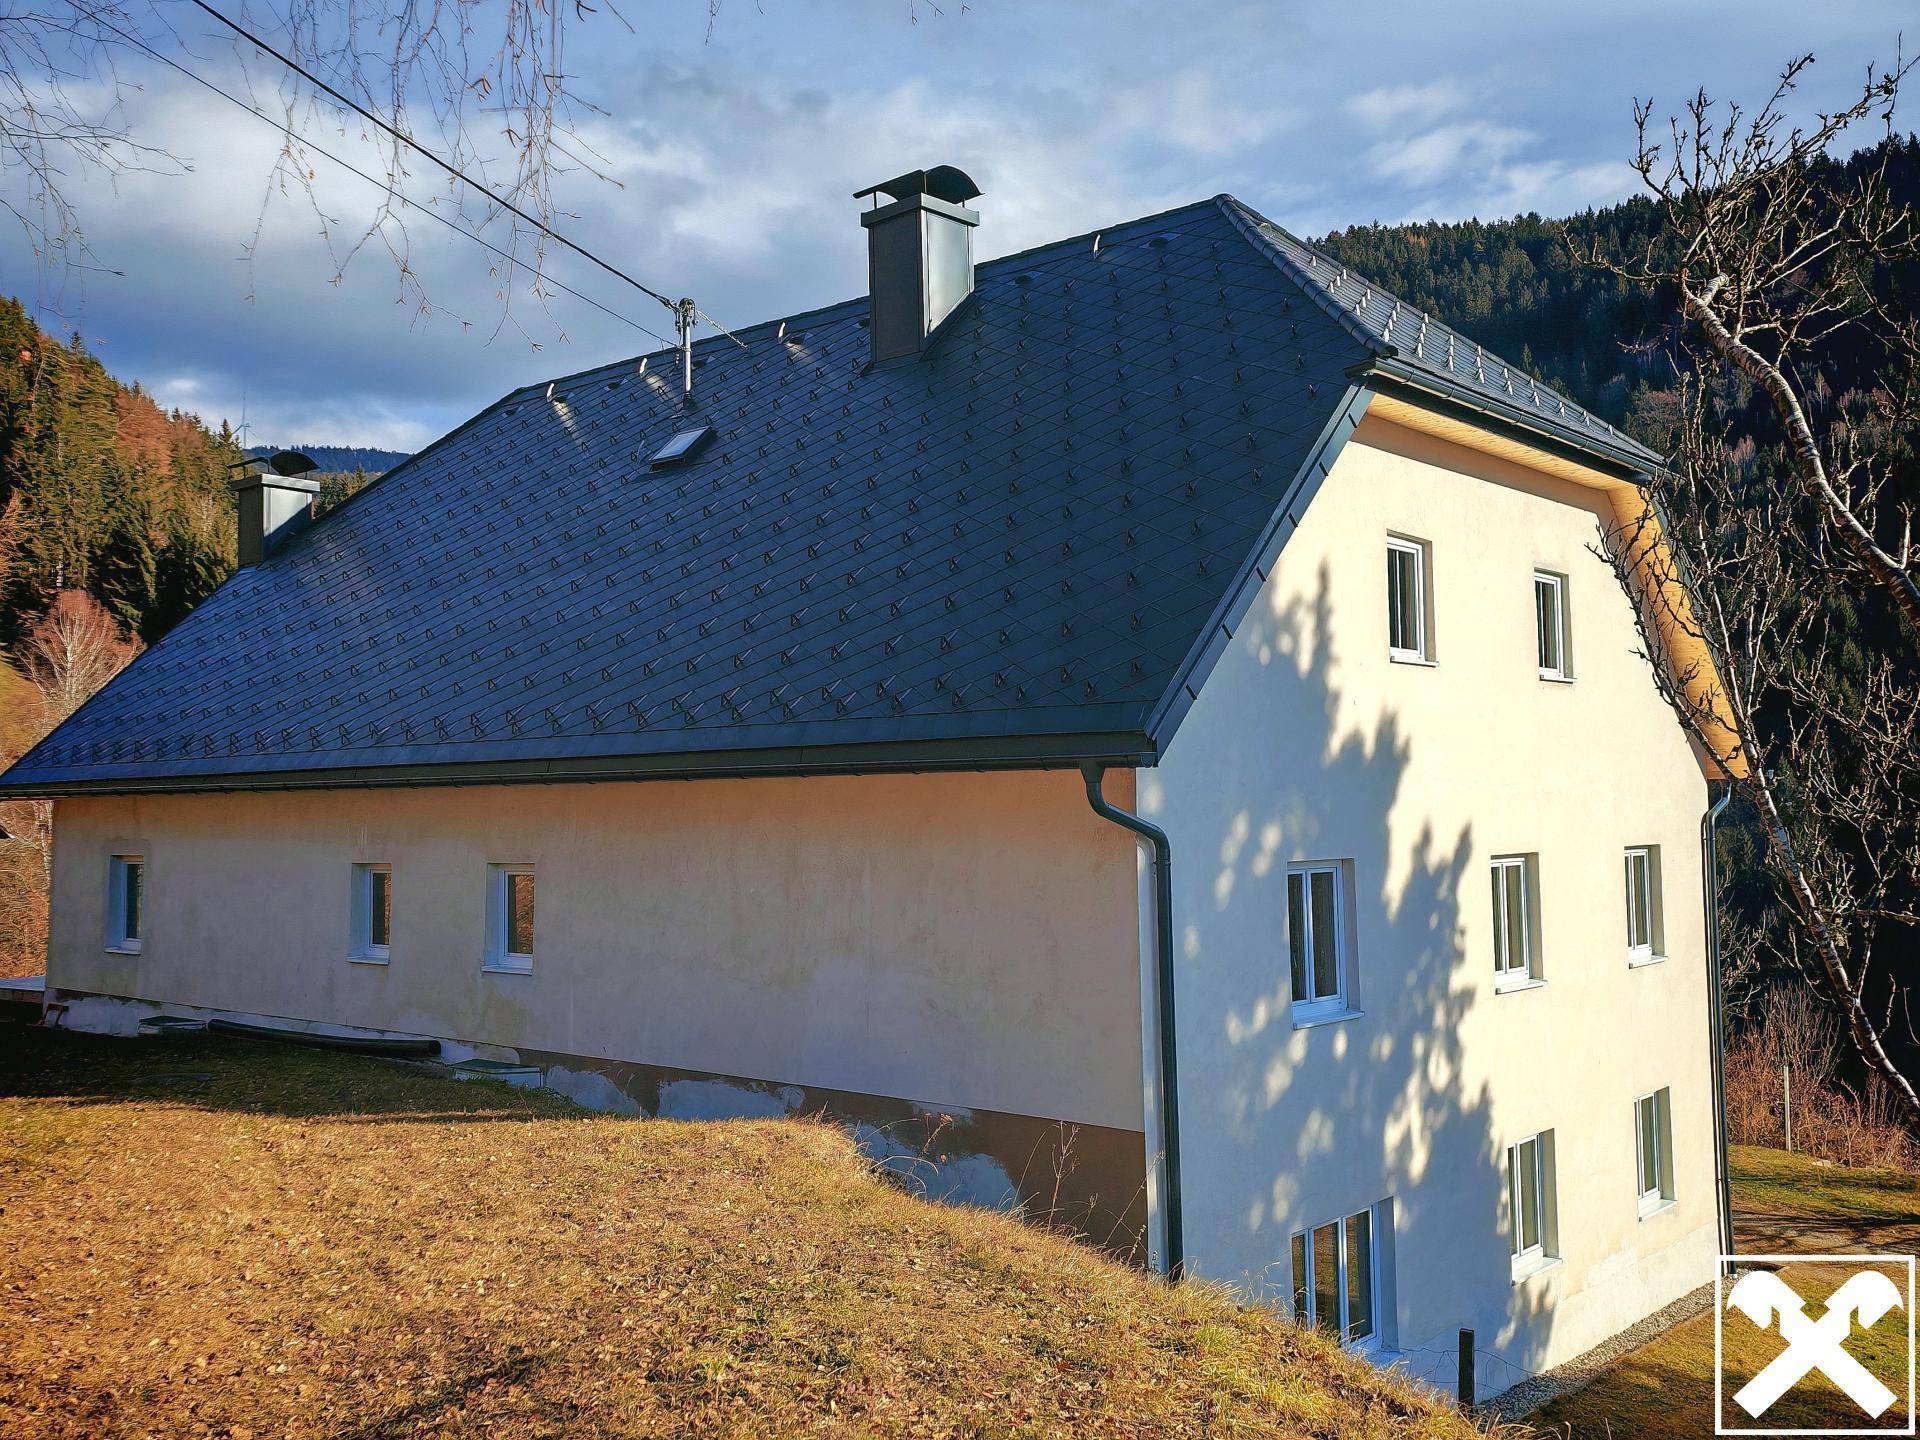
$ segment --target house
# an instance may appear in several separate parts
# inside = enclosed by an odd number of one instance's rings
[[[1635,606],[1599,552],[1659,456],[1225,196],[974,266],[975,185],[943,166],[868,191],[871,296],[516,391],[311,524],[312,480],[262,465],[239,481],[242,570],[4,777],[5,794],[57,797],[49,990],[70,1024],[125,1031],[158,1014],[441,1041],[447,1059],[516,1067],[593,1104],[670,1115],[833,1113],[891,1166],[940,1195],[1029,1206],[1153,1263],[1231,1282],[1449,1386],[1462,1330],[1474,1331],[1481,1396],[1594,1345],[1706,1280],[1720,1245],[1710,972],[1699,850],[1713,766],[1689,748],[1638,652]]]

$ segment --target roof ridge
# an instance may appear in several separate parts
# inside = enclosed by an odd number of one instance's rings
[[[1231,194],[1223,193],[1213,198],[1220,209],[1250,243],[1267,258],[1375,357],[1390,357],[1399,354],[1398,348],[1383,340],[1360,322],[1310,275],[1303,273],[1298,263],[1261,230],[1262,226],[1271,226],[1309,250],[1313,249]]]
[[[1157,224],[1182,213],[1202,211],[1215,201],[1206,199],[1186,202],[1144,215],[1125,219],[977,262],[975,270],[1032,262],[1032,258],[1053,250],[1071,254],[1071,247],[1085,247],[1092,239],[1115,231]],[[855,295],[783,316],[773,316],[732,327],[732,335],[743,336],[767,327],[791,326],[814,321],[840,310],[864,311],[869,308],[870,296]],[[522,393],[564,385],[637,363],[644,358],[677,353],[678,346],[669,345],[544,379],[536,379],[510,392],[497,403],[503,403]],[[728,334],[705,336],[694,341],[695,351],[727,342]]]

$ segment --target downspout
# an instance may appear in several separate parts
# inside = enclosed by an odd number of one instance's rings
[[[1159,1067],[1154,1110],[1159,1119],[1163,1171],[1162,1210],[1165,1225],[1166,1275],[1175,1281],[1183,1276],[1184,1256],[1181,1197],[1174,975],[1170,838],[1161,828],[1108,802],[1101,788],[1106,767],[1094,762],[1082,762],[1087,797],[1093,812],[1131,832],[1151,846],[1154,920],[1154,961],[1158,1013]]]
[[[1710,988],[1711,1062],[1716,1180],[1717,1218],[1721,1255],[1734,1255],[1724,1077],[1724,998],[1717,902],[1717,821],[1731,801],[1732,787],[1726,784],[1702,818],[1703,896],[1708,979]]]

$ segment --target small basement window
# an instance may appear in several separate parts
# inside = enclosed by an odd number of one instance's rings
[[[144,897],[144,858],[138,855],[117,855],[110,857],[108,883],[106,939],[106,950],[137,955],[141,950]]]
[[[354,864],[351,875],[350,933],[349,959],[372,963],[383,963],[389,960],[391,928],[391,870],[388,864]]]
[[[650,469],[660,469],[688,459],[712,435],[712,426],[704,424],[676,432],[651,458]]]
[[[487,937],[484,969],[515,973],[530,973],[534,965],[535,870],[532,864],[496,864],[490,866],[488,878]]]
[[[1383,1310],[1382,1238],[1391,1229],[1393,1204],[1389,1201],[1291,1235],[1293,1308],[1296,1322],[1328,1333],[1364,1349],[1378,1338]]]

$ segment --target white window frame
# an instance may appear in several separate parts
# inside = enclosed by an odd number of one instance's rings
[[[1402,663],[1429,665],[1434,663],[1431,586],[1431,546],[1426,542],[1413,537],[1389,533],[1386,543],[1388,554],[1403,553],[1412,556],[1414,593],[1412,607],[1416,644],[1411,650],[1394,644],[1392,620],[1393,608],[1393,573],[1389,571],[1387,597],[1389,658]]]
[[[1517,1281],[1557,1263],[1557,1245],[1554,1233],[1554,1166],[1552,1130],[1545,1130],[1519,1139],[1507,1148],[1507,1178],[1511,1231],[1510,1240],[1513,1278]],[[1534,1182],[1535,1213],[1533,1217],[1536,1240],[1531,1244],[1524,1244],[1525,1227],[1521,1184],[1522,1152],[1529,1144],[1533,1147],[1531,1160]]]
[[[486,947],[482,969],[489,972],[509,974],[531,974],[534,963],[534,954],[509,951],[508,916],[511,876],[536,874],[535,864],[526,862],[490,863],[488,870],[486,929]],[[538,917],[537,880],[536,876],[536,925]]]
[[[1352,985],[1350,929],[1347,910],[1347,861],[1315,861],[1290,864],[1287,872],[1286,929],[1285,936],[1292,1019],[1297,1026],[1350,1017],[1356,1013],[1351,1005]],[[1310,988],[1314,975],[1314,938],[1312,911],[1312,881],[1316,875],[1331,875],[1334,929],[1335,988],[1331,993],[1302,998],[1292,990],[1292,939],[1297,924],[1304,938],[1304,970]],[[1302,903],[1297,914],[1292,900],[1293,880],[1299,879]]]
[[[352,864],[350,879],[350,939],[348,959],[357,963],[384,964],[390,961],[391,933],[387,936],[387,943],[375,943],[373,939],[373,878],[376,874],[386,876],[389,910],[391,906],[392,870],[390,864],[370,862]]]
[[[1533,573],[1533,590],[1536,612],[1535,640],[1538,675],[1543,681],[1570,682],[1573,678],[1570,653],[1571,631],[1568,603],[1568,577],[1561,573],[1537,568]],[[1557,653],[1557,664],[1549,665],[1539,655],[1541,628],[1541,589],[1548,587],[1554,596],[1555,620],[1552,636]]]
[[[1673,1153],[1671,1134],[1671,1099],[1669,1086],[1635,1099],[1633,1114],[1635,1137],[1635,1182],[1638,1212],[1643,1220],[1674,1205]],[[1647,1186],[1648,1166],[1646,1112],[1649,1106],[1652,1112],[1652,1187]]]
[[[1332,1224],[1337,1236],[1335,1292],[1339,1314],[1334,1318],[1335,1332],[1344,1346],[1363,1352],[1387,1347],[1389,1317],[1384,1313],[1391,1294],[1384,1271],[1391,1257],[1390,1237],[1383,1234],[1383,1229],[1392,1225],[1393,1203],[1389,1200],[1293,1231],[1290,1244],[1293,1314],[1297,1324],[1307,1328],[1318,1326],[1316,1278],[1314,1274],[1314,1232]],[[1362,1215],[1367,1217],[1368,1270],[1370,1331],[1364,1336],[1350,1336],[1350,1222]]]
[[[1627,846],[1623,856],[1623,882],[1627,924],[1627,957],[1630,967],[1664,961],[1664,945],[1660,866],[1660,849],[1657,845]],[[1637,862],[1644,867],[1644,916],[1640,904],[1636,903],[1633,871]],[[1636,934],[1644,929],[1646,943],[1636,943]]]
[[[1493,953],[1496,990],[1508,990],[1530,988],[1544,983],[1540,963],[1537,859],[1533,854],[1498,855],[1492,858],[1490,872],[1496,881],[1492,889]],[[1517,870],[1521,877],[1520,893],[1522,910],[1520,932],[1525,952],[1516,966],[1508,946],[1509,887],[1506,883],[1507,872]]]
[[[143,938],[150,894],[145,856],[137,851],[112,854],[108,863],[104,948],[109,953],[135,955],[142,954]],[[138,871],[138,911],[135,923],[131,928],[126,923],[127,891],[130,868]]]

